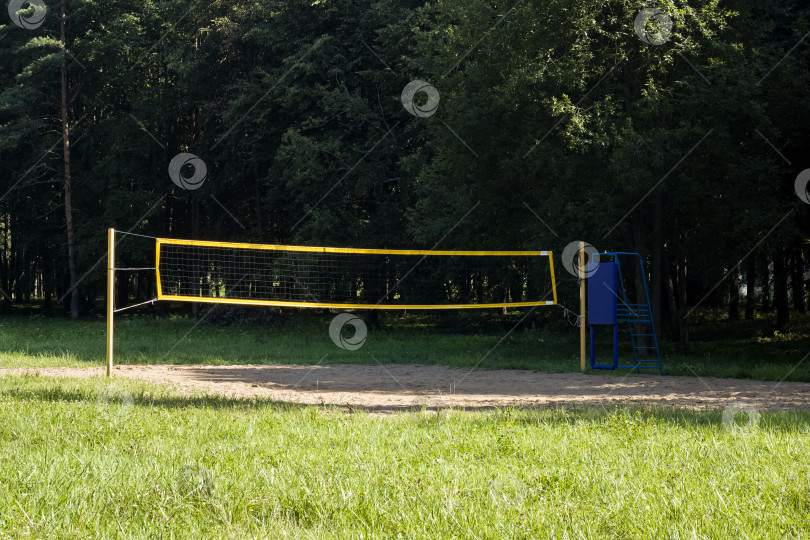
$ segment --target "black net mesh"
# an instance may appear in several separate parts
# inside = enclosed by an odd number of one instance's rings
[[[552,302],[552,280],[549,255],[476,255],[311,252],[290,250],[288,245],[270,249],[261,248],[159,243],[160,260],[158,270],[161,295],[180,300],[224,299],[282,305],[289,303],[301,304],[357,305],[396,309],[405,306],[441,307],[445,306],[476,307],[481,304],[519,304],[542,305]]]

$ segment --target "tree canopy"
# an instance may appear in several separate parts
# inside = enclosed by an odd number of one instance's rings
[[[69,291],[78,291],[74,317],[103,295],[105,232],[108,227],[149,235],[263,242],[394,248],[441,246],[445,249],[552,249],[559,252],[572,240],[587,240],[599,250],[638,251],[648,262],[655,315],[670,321],[682,349],[689,349],[682,322],[692,305],[729,306],[731,317],[744,282],[752,305],[758,290],[765,309],[775,305],[784,329],[791,308],[805,310],[804,251],[809,228],[807,206],[793,191],[797,175],[807,167],[810,117],[810,6],[793,0],[699,0],[527,0],[504,2],[385,0],[152,1],[49,0],[43,17],[39,4],[23,4],[0,28],[0,192],[0,282],[7,304],[35,297],[60,300],[71,310]],[[187,190],[170,179],[168,165],[181,152],[195,155],[208,172],[199,189]],[[403,91],[411,81],[424,81],[410,108],[403,106]],[[434,109],[424,108],[431,86],[439,100]],[[124,256],[142,262],[148,255],[135,249]]]

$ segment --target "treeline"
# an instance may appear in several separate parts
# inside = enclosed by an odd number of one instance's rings
[[[712,1],[526,0],[519,2],[360,0],[227,2],[50,0],[40,22],[38,7],[28,4],[0,30],[0,191],[0,283],[6,305],[41,297],[47,305],[60,300],[75,318],[103,296],[107,227],[153,236],[365,247],[471,249],[552,249],[558,252],[572,240],[585,239],[599,250],[638,251],[647,259],[654,313],[670,327],[682,350],[688,350],[687,316],[695,305],[722,307],[733,317],[753,316],[755,308],[776,309],[779,329],[787,329],[791,310],[806,310],[805,266],[808,211],[793,189],[798,174],[808,167],[808,126],[810,122],[810,7],[799,1]],[[143,266],[150,258],[149,245],[134,243],[119,250],[122,265]],[[134,273],[124,279],[124,294],[145,297],[152,293],[146,279]],[[413,80],[429,83],[412,103],[402,93]],[[647,23],[639,25],[639,13],[654,8]]]

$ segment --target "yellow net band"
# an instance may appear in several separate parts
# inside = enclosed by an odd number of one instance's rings
[[[528,307],[554,305],[553,301],[520,302],[473,304],[365,304],[343,303],[323,303],[288,301],[279,301],[223,298],[199,297],[164,295],[158,293],[157,299],[163,301],[171,301],[213,303],[278,307],[315,308],[332,309],[393,310],[391,309],[412,310],[463,309],[508,308]]]
[[[553,252],[547,251],[458,251],[436,250],[404,250],[382,249],[347,248],[262,244],[238,243],[157,238],[157,244],[210,247],[293,252],[329,253],[356,254],[398,255],[445,256],[551,256]]]
[[[301,308],[403,310],[514,308],[556,305],[557,297],[552,251],[470,251],[377,249],[238,243],[158,238],[156,244],[157,300]]]

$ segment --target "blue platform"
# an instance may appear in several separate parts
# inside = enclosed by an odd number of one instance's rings
[[[599,253],[599,262],[587,263],[587,297],[588,311],[587,322],[590,327],[590,361],[592,369],[636,369],[637,373],[644,369],[657,369],[663,374],[659,344],[652,315],[645,271],[642,259],[638,253],[615,252]],[[622,274],[622,260],[627,261],[632,258],[638,265],[635,270],[643,275],[644,291],[644,298],[629,302]],[[597,364],[595,354],[595,326],[613,326],[613,364]],[[627,365],[619,365],[618,342],[619,324],[627,324],[631,340],[635,364]],[[649,351],[654,350],[656,355],[648,357],[639,357],[639,351]],[[650,337],[650,345],[641,345],[644,337]]]

